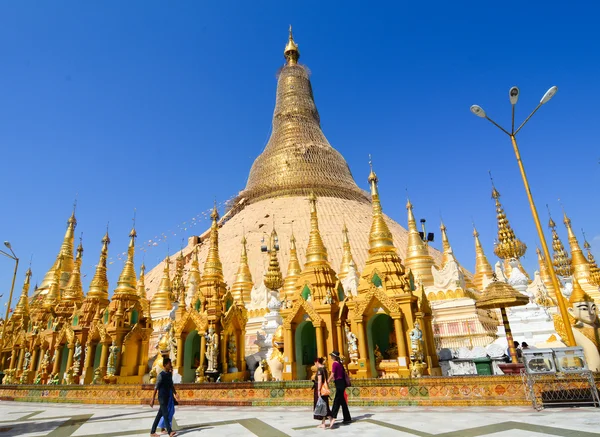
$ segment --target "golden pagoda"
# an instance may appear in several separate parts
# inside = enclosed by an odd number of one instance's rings
[[[582,280],[586,282],[589,278],[590,274],[590,266],[579,245],[579,243],[572,228],[570,219],[564,211],[564,223],[568,233],[568,238],[571,254],[571,261],[574,277],[581,283]]]
[[[264,278],[264,283],[267,288],[271,290],[279,290],[283,285],[283,279],[279,264],[277,255],[278,249],[278,237],[274,228],[271,233],[270,239],[269,258],[269,266]]]
[[[139,278],[137,284],[137,288],[138,296],[142,309],[143,313],[145,317],[151,317],[150,308],[150,303],[146,296],[145,273],[146,268],[143,262],[140,268],[140,273]]]
[[[424,239],[426,236],[422,238],[417,228],[416,221],[413,212],[413,206],[409,199],[406,205],[408,216],[408,242],[406,256],[404,263],[406,267],[412,271],[413,275],[421,281],[425,287],[433,285],[432,267],[434,266],[434,260],[429,251],[429,246]]]
[[[290,239],[290,248],[289,261],[282,291],[283,291],[286,301],[288,298],[291,302],[295,297],[296,291],[296,283],[299,276],[302,271],[297,255],[296,240],[292,232]]]
[[[170,275],[170,259],[167,257],[164,264],[163,274],[157,293],[153,297],[150,303],[150,310],[152,314],[158,313],[171,310],[172,304],[172,298]]]
[[[342,260],[338,274],[339,281],[341,281],[347,277],[351,269],[351,266],[355,264],[352,254],[349,236],[348,235],[348,229],[345,223],[342,230],[343,238],[343,244],[342,248],[343,252]]]
[[[597,264],[591,252],[591,245],[585,239],[584,243],[584,247],[587,251],[587,259],[589,263],[590,267],[590,277],[589,282],[597,287],[600,287],[600,269]]]
[[[484,280],[491,280],[494,272],[485,254],[479,238],[479,234],[476,228],[474,226],[473,232],[473,236],[475,240],[475,248],[476,256],[475,273],[473,277],[473,283],[477,290],[483,290],[484,286]]]
[[[557,276],[568,277],[573,274],[573,266],[566,250],[556,231],[556,225],[551,216],[548,223],[552,233],[553,261],[553,263]]]
[[[238,270],[232,285],[231,290],[235,300],[241,302],[250,302],[253,282],[248,262],[248,258],[246,245],[247,241],[244,235],[241,242],[242,246]]]

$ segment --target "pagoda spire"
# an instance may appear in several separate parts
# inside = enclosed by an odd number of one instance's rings
[[[62,256],[59,256],[57,267],[53,272],[53,277],[52,281],[49,285],[48,293],[46,295],[43,300],[43,305],[46,310],[52,310],[57,304],[60,300],[61,296],[60,287],[60,274],[62,270],[62,266],[63,262]]]
[[[102,247],[99,261],[96,267],[96,270],[88,291],[87,297],[97,299],[101,301],[105,304],[108,304],[109,299],[108,294],[108,290],[109,286],[108,282],[107,273],[108,246],[110,243],[108,228],[102,240]]]
[[[308,69],[298,63],[299,50],[290,29],[288,40],[284,52],[286,63],[278,73],[277,96],[272,122],[271,136],[264,150],[253,163],[245,188],[238,196],[235,203],[243,201],[245,206],[263,199],[285,196],[306,197],[313,191],[315,195],[354,200],[367,203],[368,199],[364,192],[358,187],[343,156],[331,146],[321,129],[320,118],[315,102]]]
[[[83,292],[81,277],[81,269],[83,249],[82,243],[80,238],[80,242],[77,248],[77,253],[73,270],[68,283],[65,289],[63,296],[63,301],[82,302],[84,297]]]
[[[370,245],[369,252],[370,257],[376,253],[387,252],[392,252],[396,253],[396,249],[393,242],[393,237],[391,232],[385,221],[382,211],[381,203],[379,198],[378,187],[378,179],[373,169],[371,159],[369,162],[371,170],[368,179],[370,186],[372,201],[372,208],[373,212],[372,217],[372,223],[369,236],[369,241]]]
[[[578,280],[587,280],[590,275],[590,265],[585,257],[573,230],[571,224],[571,220],[563,209],[563,221],[567,230],[569,244],[571,255],[571,261],[573,273]]]
[[[447,229],[442,220],[441,222],[440,229],[441,233],[443,252],[442,257],[441,268],[444,268],[445,265],[454,258],[451,246],[448,239],[447,233]]]
[[[494,253],[501,259],[506,261],[512,259],[519,259],[525,254],[527,247],[522,241],[517,238],[508,220],[500,201],[500,194],[492,182],[492,198],[494,199],[496,208],[498,232],[497,241],[494,248]]]
[[[241,251],[239,265],[231,290],[233,296],[236,301],[241,303],[250,302],[251,298],[251,293],[253,285],[253,282],[248,262],[247,247],[247,241],[244,234],[241,241]]]
[[[157,291],[153,297],[150,304],[150,311],[154,314],[161,311],[169,311],[172,306],[171,296],[172,296],[170,273],[170,258],[166,256],[164,263],[163,273],[160,284]]]
[[[289,33],[288,42],[284,50],[284,56],[286,60],[287,65],[296,65],[300,56],[300,53],[297,45],[294,40],[292,30],[292,24],[289,27]]]
[[[223,275],[222,264],[219,257],[218,234],[218,223],[219,215],[217,209],[216,202],[215,202],[211,215],[212,224],[211,224],[209,245],[207,258],[204,266],[203,279],[209,281],[223,281]]]
[[[123,269],[117,282],[117,287],[114,292],[114,297],[121,295],[132,295],[137,297],[137,280],[134,265],[135,241],[137,234],[134,226],[129,234],[129,241],[127,258]]]
[[[571,261],[565,248],[556,231],[556,224],[550,215],[549,222],[549,227],[552,233],[553,260],[553,264],[557,275],[564,277],[572,276],[573,270]]]
[[[474,225],[473,227],[473,235],[475,242],[475,250],[476,256],[475,273],[473,277],[473,283],[477,290],[481,291],[484,289],[483,282],[484,277],[491,279],[494,273],[494,272],[485,254],[479,238],[479,234]]]
[[[269,264],[268,269],[265,275],[264,282],[266,287],[272,290],[279,290],[283,285],[283,280],[277,255],[278,247],[278,237],[276,232],[273,227],[270,238],[269,259]]]
[[[296,293],[296,282],[302,271],[297,255],[296,240],[292,230],[292,234],[290,238],[290,256],[288,264],[287,273],[284,282],[283,291],[288,299],[293,299]]]
[[[201,276],[199,268],[198,254],[197,245],[193,251],[191,266],[188,276],[186,287],[186,295],[191,304],[192,308],[194,306],[198,297],[199,289],[201,281]]]
[[[145,273],[146,267],[144,262],[141,263],[139,278],[137,282],[137,293],[143,313],[146,317],[150,318],[150,304],[147,298],[145,282]]]
[[[200,291],[203,297],[208,301],[214,300],[217,302],[224,296],[227,290],[227,286],[224,280],[222,265],[219,254],[219,241],[218,223],[219,215],[217,210],[216,201],[215,201],[211,215],[212,222],[210,232],[208,252],[203,271],[200,287]]]
[[[58,272],[59,278],[58,286],[61,291],[66,287],[70,275],[73,270],[74,264],[73,258],[74,248],[74,235],[77,222],[75,215],[75,206],[73,211],[67,222],[67,228],[59,252],[53,265],[47,272],[39,287],[36,290],[36,294],[49,289],[51,284],[54,280],[55,271],[60,268]]]
[[[31,267],[26,272],[25,279],[22,290],[19,300],[11,317],[11,320],[22,319],[27,319],[29,316],[29,301],[28,294],[30,286],[30,279],[32,275]]]
[[[586,241],[584,233],[584,247],[587,251],[587,259],[590,267],[590,271],[589,282],[594,285],[600,287],[600,269],[597,264],[591,251],[591,245]]]
[[[422,238],[417,228],[415,217],[413,211],[413,205],[408,198],[406,206],[408,217],[408,240],[406,256],[404,263],[406,267],[412,271],[414,276],[420,278],[424,286],[432,286],[434,281],[431,269],[435,264],[433,258],[429,253],[429,249],[425,239],[425,234]]]
[[[556,297],[556,292],[549,272],[547,266],[545,259],[539,247],[536,250],[539,269],[541,279],[549,293],[551,297]]]
[[[310,231],[309,240],[306,252],[306,264],[315,265],[323,263],[328,263],[328,258],[327,251],[324,245],[319,229],[317,207],[317,198],[314,193],[311,193],[309,197],[310,207]]]
[[[356,265],[354,261],[351,249],[348,233],[348,229],[345,223],[342,230],[343,238],[343,251],[342,260],[339,271],[338,275],[338,279],[341,281],[347,277],[351,269],[351,265]]]

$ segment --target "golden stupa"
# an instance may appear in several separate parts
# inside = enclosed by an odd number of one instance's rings
[[[347,228],[347,237],[352,243],[352,251],[357,270],[362,271],[369,254],[369,234],[372,218],[372,209],[369,193],[358,187],[348,165],[341,154],[332,147],[321,130],[320,121],[307,68],[298,63],[300,53],[290,30],[289,39],[284,51],[286,63],[279,73],[271,136],[265,149],[254,161],[245,187],[236,197],[231,207],[219,221],[219,249],[225,282],[232,284],[236,281],[240,257],[240,243],[244,238],[251,278],[258,284],[269,267],[269,252],[260,252],[264,241],[268,241],[271,228],[276,228],[279,235],[279,262],[285,279],[290,261],[291,244],[295,245],[300,266],[304,266],[310,233],[310,203],[306,200],[312,192],[318,197],[320,231],[332,268],[339,271],[343,260],[343,247],[340,243],[343,229]],[[197,247],[201,265],[207,259],[209,242],[209,229],[202,236],[190,238],[183,252],[186,262],[186,272],[190,268],[193,250]],[[384,215],[385,219],[401,258],[405,259],[409,236],[405,228]],[[158,290],[164,270],[164,261],[145,274],[149,299]],[[439,251],[429,249],[436,262],[440,260]],[[251,303],[245,295],[246,304]]]

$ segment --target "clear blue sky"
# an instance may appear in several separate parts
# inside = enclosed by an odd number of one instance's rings
[[[76,192],[78,196],[77,233],[84,232],[84,288],[92,277],[106,223],[110,220],[111,291],[123,264],[115,256],[125,251],[134,207],[140,243],[168,233],[171,252],[187,237],[206,229],[206,219],[182,232],[183,224],[212,206],[213,197],[223,202],[244,187],[249,168],[268,140],[275,99],[276,71],[282,64],[288,24],[293,23],[302,61],[311,69],[316,100],[327,139],[345,156],[359,185],[367,188],[368,154],[372,154],[386,212],[405,226],[405,192],[408,188],[418,218],[425,217],[436,232],[441,212],[458,259],[472,270],[474,257],[471,221],[476,223],[491,261],[496,222],[487,171],[492,170],[512,226],[529,247],[524,265],[534,271],[537,238],[509,138],[468,111],[475,102],[505,126],[511,122],[507,90],[515,84],[522,89],[516,117],[521,121],[551,85],[560,86],[557,96],[537,114],[519,137],[522,153],[543,221],[547,223],[546,203],[550,204],[566,244],[558,200],[562,200],[579,234],[582,226],[600,256],[598,112],[600,65],[597,28],[598,6],[572,3],[522,2],[390,2],[388,6],[364,2],[233,2],[159,1],[51,2],[18,1],[0,4],[0,145],[2,150],[0,240],[10,240],[23,262],[15,291],[18,297],[28,259],[33,254],[33,281],[40,281],[56,257]],[[0,257],[1,307],[7,298],[13,263]],[[168,251],[163,242],[145,252],[146,264],[151,266]]]

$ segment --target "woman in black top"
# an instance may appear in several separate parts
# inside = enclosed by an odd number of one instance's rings
[[[321,424],[317,426],[320,428],[325,428],[325,421],[327,418],[331,421],[331,411],[329,405],[329,395],[321,396],[321,389],[327,382],[328,376],[327,371],[324,365],[324,358],[319,358],[315,361],[315,365],[317,369],[315,377],[313,389],[314,393],[314,398],[313,411],[320,396],[323,399],[327,406],[327,412],[326,416],[313,415],[315,420],[320,420]]]

